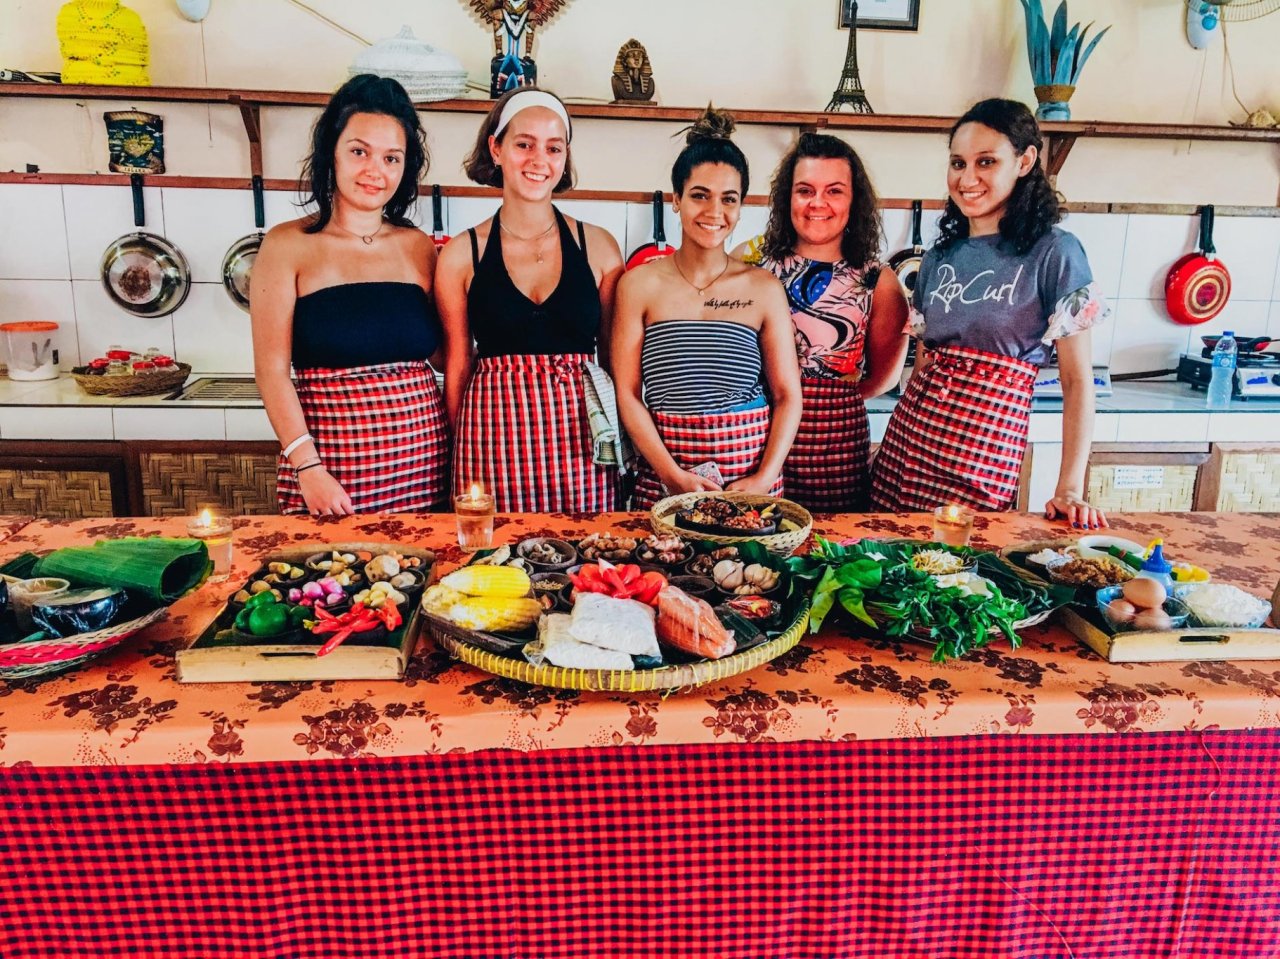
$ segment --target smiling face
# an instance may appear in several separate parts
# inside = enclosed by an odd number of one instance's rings
[[[400,122],[392,117],[380,114],[356,113],[351,116],[339,137],[335,153],[335,199],[339,198],[357,209],[370,211],[379,210],[391,200],[403,178],[406,146],[406,134]]]
[[[796,162],[791,193],[791,220],[797,235],[797,252],[806,257],[824,260],[839,259],[841,240],[848,224],[852,198],[852,174],[849,162],[841,158],[802,157]]]
[[[523,199],[534,202],[548,200],[563,176],[568,158],[568,141],[564,123],[554,111],[542,106],[524,108],[511,119],[500,142],[494,137],[489,137],[489,148],[494,163],[501,169],[504,192],[510,190]]]
[[[990,235],[998,232],[999,223],[1018,180],[1029,172],[1039,160],[1034,146],[1019,154],[1005,135],[983,124],[971,122],[961,126],[952,138],[948,177],[949,194],[962,213],[970,222],[970,235]]]
[[[722,163],[702,163],[693,168],[682,193],[675,202],[675,212],[679,215],[684,239],[704,248],[722,248],[736,226],[740,217],[741,195],[741,176],[733,166]]]

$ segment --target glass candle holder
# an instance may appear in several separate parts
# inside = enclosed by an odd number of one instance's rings
[[[233,525],[230,518],[214,515],[207,509],[187,522],[187,535],[205,542],[213,565],[213,570],[209,578],[209,582],[220,582],[226,580],[230,574],[233,560]]]
[[[472,484],[468,492],[454,496],[454,503],[457,525],[457,536],[458,544],[463,550],[472,551],[491,548],[493,539],[495,501],[493,496],[485,492],[479,484]]]
[[[933,514],[933,540],[950,546],[963,547],[969,544],[974,522],[974,512],[966,507],[954,505],[936,507]]]

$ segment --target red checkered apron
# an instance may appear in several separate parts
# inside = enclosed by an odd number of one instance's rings
[[[710,461],[716,463],[726,484],[751,474],[758,466],[767,442],[771,419],[769,406],[761,406],[755,409],[715,414],[676,414],[654,411],[651,416],[664,445],[678,465],[687,470]],[[632,508],[637,510],[650,508],[667,494],[653,469],[642,458],[638,465]],[[780,477],[769,492],[776,496],[782,494],[783,482]]]
[[[595,360],[590,354],[518,354],[479,359],[460,410],[453,465],[454,489],[465,489],[476,481],[493,494],[498,512],[554,512],[595,513],[617,509],[618,469],[598,465],[592,462],[592,438],[585,403],[583,364]]]
[[[432,370],[423,360],[340,369],[311,368],[296,371],[296,389],[307,427],[328,472],[342,484],[358,513],[427,511],[439,503],[444,491],[448,438],[441,394]],[[281,514],[308,512],[295,475],[281,455],[278,468],[277,497]]]
[[[858,385],[842,379],[802,378],[803,404],[802,418],[790,452],[785,462],[783,476],[788,498],[815,512],[850,512],[865,509],[869,452],[869,427],[866,408]]]
[[[955,502],[982,511],[1003,511],[1014,505],[1027,439],[1033,384],[1039,368],[1022,360],[964,347],[942,347],[932,352],[933,362],[913,376],[892,415],[871,471],[871,496],[874,509],[889,512],[928,510]]]

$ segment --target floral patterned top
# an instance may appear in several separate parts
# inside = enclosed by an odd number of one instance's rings
[[[780,261],[765,256],[762,249],[763,237],[757,237],[749,243],[745,261],[762,267],[775,275],[783,284],[791,310],[802,377],[818,379],[836,379],[863,372],[865,346],[874,290],[882,265],[875,260],[856,268],[844,260],[831,263],[794,255]]]

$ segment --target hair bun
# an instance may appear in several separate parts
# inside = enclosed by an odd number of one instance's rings
[[[686,143],[691,145],[701,140],[715,139],[720,140],[729,140],[736,127],[735,121],[729,113],[716,110],[713,105],[709,104],[706,110],[691,126],[687,128]]]

